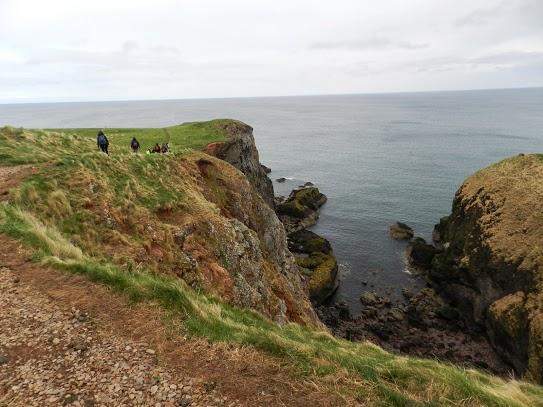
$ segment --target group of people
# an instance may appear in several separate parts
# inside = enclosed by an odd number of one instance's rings
[[[107,137],[104,132],[100,130],[97,135],[97,145],[99,150],[109,155],[108,149],[109,145],[109,141]],[[156,153],[166,153],[170,151],[169,144],[166,142],[161,145],[157,142],[154,147],[153,147],[147,151],[147,154]],[[140,144],[136,137],[133,137],[130,146],[133,152],[136,153],[140,150]]]
[[[165,153],[169,152],[169,144],[167,143],[163,143],[162,146],[157,143],[156,143],[154,147],[148,150],[148,153]]]

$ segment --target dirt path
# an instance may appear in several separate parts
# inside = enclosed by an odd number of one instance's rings
[[[94,284],[81,277],[46,268],[28,261],[28,254],[17,242],[0,234],[0,407],[9,406],[218,406],[341,406],[353,403],[337,395],[333,378],[305,381],[278,361],[252,349],[221,344],[211,344],[206,341],[183,337],[163,323],[165,316],[161,310],[151,305],[133,305],[103,286]],[[0,190],[7,190],[14,185],[12,181],[34,172],[31,167],[17,169],[0,169]]]
[[[37,167],[30,165],[22,165],[18,166],[0,167],[0,201],[6,200],[10,189],[18,185],[23,179],[37,171]]]

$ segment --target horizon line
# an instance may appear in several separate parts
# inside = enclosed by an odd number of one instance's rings
[[[365,92],[341,93],[326,93],[304,94],[280,95],[241,96],[209,97],[166,98],[134,99],[122,99],[82,100],[61,100],[39,101],[24,101],[22,100],[5,102],[0,100],[0,105],[50,104],[85,103],[115,103],[138,102],[169,101],[223,100],[232,99],[255,99],[278,98],[326,97],[333,96],[349,96],[372,95],[414,94],[425,93],[442,93],[465,92],[490,91],[519,90],[538,89],[542,89],[543,85],[537,86],[515,87],[491,88],[455,89],[428,90],[418,91]]]

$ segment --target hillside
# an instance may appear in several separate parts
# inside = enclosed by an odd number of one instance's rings
[[[479,171],[467,179],[456,194],[451,215],[441,221],[438,228],[447,250],[434,260],[431,276],[467,315],[485,326],[494,346],[515,366],[516,370],[541,383],[543,379],[543,227],[543,155],[520,155],[505,160]]]
[[[77,274],[102,287],[125,307],[150,307],[161,311],[162,317],[146,317],[156,325],[164,325],[172,341],[205,339],[228,347],[234,352],[254,352],[264,365],[275,363],[294,388],[305,389],[291,405],[319,404],[308,395],[313,391],[324,393],[322,405],[408,406],[543,406],[543,388],[519,381],[506,381],[475,370],[466,370],[447,364],[390,354],[369,343],[354,343],[334,338],[319,323],[307,298],[307,288],[287,247],[284,229],[271,208],[257,191],[259,179],[240,172],[255,168],[253,156],[250,166],[233,167],[248,157],[242,157],[231,164],[200,151],[212,143],[227,143],[242,139],[249,146],[252,135],[250,127],[235,121],[214,121],[168,128],[173,153],[162,155],[132,154],[127,143],[135,133],[144,146],[163,141],[166,131],[130,129],[107,130],[111,142],[110,157],[96,151],[95,130],[44,131],[4,128],[0,132],[1,177],[0,232],[23,244],[28,252],[11,262],[4,258],[2,264],[10,273],[26,264],[43,272]],[[0,381],[0,402],[24,406],[31,396]],[[270,400],[246,397],[235,405],[270,405]],[[1,243],[3,253],[15,253],[11,242],[4,239]],[[9,374],[16,366],[8,359],[0,372]],[[2,343],[0,352],[15,352],[16,348]],[[254,376],[263,380],[257,366],[253,364]],[[10,283],[2,283],[1,290],[12,290]],[[3,308],[2,321],[12,321]],[[66,278],[64,285],[75,284],[76,280]],[[21,284],[31,284],[21,277]]]

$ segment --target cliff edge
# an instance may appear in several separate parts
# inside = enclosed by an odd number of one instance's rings
[[[9,200],[36,224],[43,225],[68,238],[80,255],[105,259],[131,272],[149,272],[180,279],[192,288],[220,298],[227,303],[253,309],[281,324],[291,321],[310,325],[319,323],[308,299],[306,284],[302,281],[294,257],[288,249],[285,230],[261,192],[254,186],[262,170],[249,126],[230,120],[216,120],[209,122],[176,126],[167,129],[173,151],[167,154],[135,155],[128,151],[129,145],[120,143],[131,135],[124,129],[109,129],[110,155],[96,154],[94,138],[86,137],[86,130],[74,130],[75,135],[7,128],[0,130],[3,154],[8,162],[36,164],[36,173]],[[229,159],[246,171],[246,176],[227,162],[196,150],[185,148],[186,143],[182,144],[189,136],[192,144],[199,136],[206,146],[215,137],[225,160]],[[151,138],[160,131],[136,130],[141,143],[153,144]]]
[[[211,143],[205,148],[205,152],[229,163],[242,172],[267,204],[272,208],[274,207],[274,194],[273,185],[259,159],[259,154],[254,139],[252,127],[242,122],[234,120],[219,121],[223,133],[225,134],[225,141]]]
[[[476,173],[467,179],[456,193],[451,214],[436,225],[435,235],[445,250],[434,258],[430,274],[431,278],[465,315],[484,326],[493,345],[517,370],[528,378],[541,383],[543,378],[543,155],[519,155],[490,166]]]

